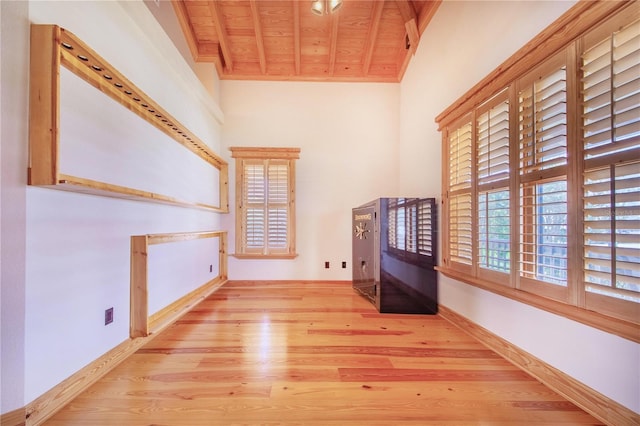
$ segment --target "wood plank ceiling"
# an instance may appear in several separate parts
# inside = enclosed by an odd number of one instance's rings
[[[342,5],[336,12],[319,16],[311,13],[311,0],[174,0],[173,5],[194,58],[198,62],[214,62],[221,79],[256,80],[400,82],[422,34],[439,6],[440,1],[408,0],[344,0]]]

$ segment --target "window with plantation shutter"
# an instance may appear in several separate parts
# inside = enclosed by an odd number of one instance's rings
[[[509,102],[506,90],[478,111],[476,121],[476,131],[477,145],[476,149],[477,191],[478,202],[477,207],[478,229],[477,237],[478,267],[485,269],[500,272],[509,272],[511,251],[510,244],[510,195],[509,182],[510,172],[509,153],[510,147]]]
[[[275,258],[295,258],[295,161],[299,156],[299,148],[241,148],[233,147],[232,155],[236,160],[236,256],[250,258],[270,257]]]
[[[563,287],[567,286],[568,258],[567,163],[568,155],[567,128],[567,76],[565,56],[563,51],[518,82],[518,114],[520,193],[520,251],[519,268],[522,287],[533,284],[537,291],[544,292],[544,288],[530,281],[537,281]],[[566,292],[549,289],[548,296],[561,299],[566,297]]]
[[[640,342],[640,124],[640,2],[579,2],[567,13],[572,17],[559,20],[539,38],[518,52],[436,118],[442,132],[443,174],[443,261],[438,271],[453,278]]]
[[[640,300],[640,20],[627,16],[603,25],[585,38],[581,61],[583,106],[582,104],[584,173],[583,186],[583,243],[585,303],[589,309],[606,310],[608,314],[625,318],[624,311],[634,313]]]

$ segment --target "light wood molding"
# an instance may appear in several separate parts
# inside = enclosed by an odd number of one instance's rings
[[[509,361],[583,409],[603,422],[611,426],[640,424],[640,415],[598,392],[509,342],[496,335],[463,316],[442,305],[439,308],[439,315],[476,339]]]
[[[605,17],[634,1],[581,1],[576,4],[478,83],[435,118],[440,131],[441,130],[464,114],[491,97],[534,66],[547,58],[550,52],[555,52],[598,23]]]
[[[228,263],[227,250],[227,231],[205,231],[203,232],[191,232],[139,235],[131,237],[130,296],[130,338],[145,337],[181,315],[212,292],[227,280]],[[197,239],[219,238],[218,275],[207,283],[170,304],[156,313],[149,315],[148,308],[148,253],[150,245],[196,240]]]
[[[37,185],[65,191],[84,193],[94,195],[115,198],[134,200],[150,200],[156,203],[207,210],[224,213],[228,212],[228,203],[221,203],[221,207],[200,203],[195,203],[160,194],[107,183],[58,173],[58,183],[53,185]]]
[[[266,158],[275,159],[299,159],[300,148],[272,148],[250,147],[231,147],[229,148],[232,153],[232,158],[247,158],[262,159]]]
[[[25,426],[26,422],[26,409],[23,407],[0,415],[0,426]]]
[[[194,134],[83,42],[70,32],[55,25],[34,25],[31,29],[29,153],[29,184],[63,190],[97,195],[165,203],[186,207],[228,212],[228,203],[221,200],[228,200],[227,163]],[[164,195],[63,174],[60,169],[59,147],[60,87],[60,69],[61,65],[150,124],[157,128],[204,161],[219,171],[219,190],[221,202],[219,206],[187,201]]]
[[[515,300],[564,317],[635,342],[640,344],[640,326],[631,322],[615,318],[546,298],[534,293],[525,292],[518,289],[506,286],[507,283],[501,284],[492,281],[484,280],[470,276],[453,269],[442,267],[435,268],[441,273],[448,277]]]

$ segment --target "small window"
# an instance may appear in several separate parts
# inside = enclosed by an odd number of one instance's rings
[[[295,161],[299,156],[299,148],[246,148],[232,147],[232,155],[236,160],[236,257],[251,258],[292,258],[296,256],[295,247]]]

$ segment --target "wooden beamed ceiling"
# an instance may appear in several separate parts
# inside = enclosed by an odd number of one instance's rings
[[[173,0],[173,5],[193,57],[198,62],[214,62],[221,79],[256,80],[400,82],[424,31],[442,1],[406,0],[345,0],[336,13],[318,16],[311,13],[311,0]]]

